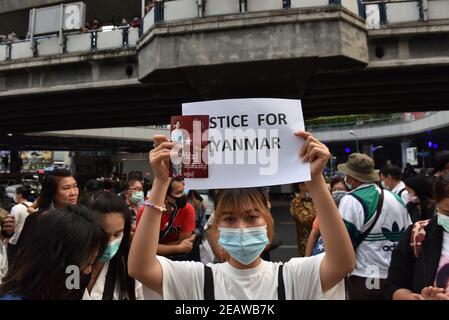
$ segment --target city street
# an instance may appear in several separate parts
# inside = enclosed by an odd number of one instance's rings
[[[271,212],[275,221],[275,231],[282,241],[282,245],[278,248],[272,251],[271,254],[272,261],[287,261],[292,258],[298,256],[297,244],[296,239],[296,234],[295,223],[290,213],[290,201],[272,201],[272,207]]]

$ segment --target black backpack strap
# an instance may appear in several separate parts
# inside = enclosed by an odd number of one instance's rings
[[[402,193],[407,189],[405,188],[401,189],[398,193],[398,196],[401,197]]]
[[[354,246],[354,250],[356,250],[359,245],[364,241],[367,236],[371,231],[377,222],[380,216],[382,209],[384,197],[384,191],[382,188],[381,191],[378,201],[377,207],[376,214],[372,223],[371,224],[366,231],[362,233],[357,240],[357,242]]]
[[[204,289],[203,287],[204,293],[204,300],[215,300],[214,289],[214,284],[213,275],[211,267],[204,265]]]
[[[279,267],[278,272],[278,300],[286,300],[285,293],[285,288],[283,276],[283,266],[282,263]]]
[[[114,290],[116,282],[116,272],[112,272],[114,268],[109,262],[109,267],[105,280],[105,284],[103,293],[102,298],[102,300],[114,300]]]
[[[176,205],[175,204],[175,209],[173,213],[170,216],[168,224],[167,222],[167,227],[162,231],[160,231],[159,239],[159,243],[167,236],[174,223],[176,217],[179,211]]]

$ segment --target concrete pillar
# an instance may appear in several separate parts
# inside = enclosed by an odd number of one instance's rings
[[[373,157],[373,149],[372,151],[373,145],[371,144],[364,144],[362,147],[362,153],[363,153],[371,157],[372,159]]]
[[[22,166],[22,161],[20,157],[18,145],[14,142],[12,142],[10,146],[10,173],[20,173],[20,170]]]
[[[407,148],[408,148],[412,146],[412,140],[403,138],[401,142],[401,156],[402,164],[402,168],[403,170],[407,162]]]

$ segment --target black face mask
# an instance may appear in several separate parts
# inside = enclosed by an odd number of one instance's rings
[[[184,208],[186,206],[187,202],[187,197],[184,195],[180,197],[172,197],[176,200],[176,204],[178,208]]]

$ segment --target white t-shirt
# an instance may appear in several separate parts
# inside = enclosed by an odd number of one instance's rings
[[[406,229],[411,223],[410,216],[405,207],[391,191],[384,190],[384,199],[381,213],[378,220],[369,234],[365,239],[358,247],[356,253],[356,264],[355,268],[351,274],[361,277],[369,277],[387,279],[392,252],[399,241],[403,236]],[[365,222],[364,206],[354,197],[349,194],[353,192],[362,191],[367,192],[367,197],[372,197],[375,192],[380,193],[381,189],[374,184],[363,184],[343,197],[340,202],[339,211],[342,216],[351,238],[361,234],[372,224],[375,217],[375,213]]]
[[[25,222],[25,220],[29,214],[27,211],[27,207],[25,205],[21,204],[16,204],[11,210],[11,214],[15,219],[15,226],[14,235],[10,238],[9,243],[15,245],[16,245],[19,238]],[[32,203],[27,201],[25,203],[28,207],[32,205]]]
[[[277,289],[278,285],[278,268],[283,263],[262,261],[257,267],[250,269],[237,269],[231,266],[228,262],[208,265],[212,268],[215,298],[217,300],[274,300],[278,299]],[[325,293],[322,292],[320,276],[320,266],[324,253],[316,256],[304,258],[294,258],[284,264],[283,273],[286,299],[293,300],[345,299],[345,292],[343,280],[330,290]],[[161,256],[157,256],[163,271],[163,299],[168,300],[204,300],[204,265],[199,262],[173,261]]]
[[[108,270],[109,265],[109,261],[104,264],[102,269],[90,293],[87,289],[85,291],[83,295],[82,300],[102,300],[104,290],[106,282],[106,277]],[[135,283],[135,290],[136,300],[143,300],[142,284],[136,280]],[[113,295],[113,300],[119,300],[120,293],[119,293],[117,284],[115,285]]]
[[[402,200],[405,206],[408,202],[409,201],[408,192],[405,188],[406,187],[404,182],[402,181],[401,181],[390,191],[398,195]],[[401,193],[400,195],[398,194]]]

